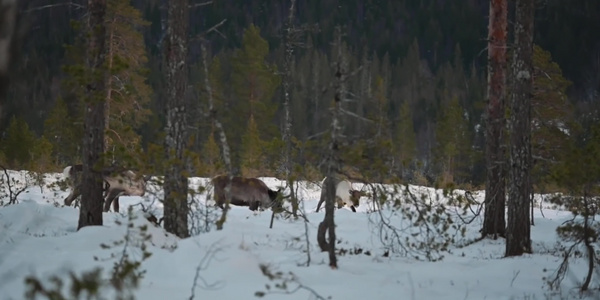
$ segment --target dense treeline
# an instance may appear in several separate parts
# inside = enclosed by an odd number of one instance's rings
[[[383,178],[397,176],[404,180],[423,183],[482,184],[485,177],[483,156],[487,19],[489,0],[456,1],[422,0],[370,1],[298,0],[294,26],[303,30],[296,37],[294,59],[291,66],[291,99],[295,163],[302,165],[306,176],[315,175],[319,167],[323,132],[328,130],[334,72],[331,43],[335,25],[343,25],[343,50],[353,74],[347,81],[353,100],[346,104],[344,158],[352,170],[374,178],[383,165],[387,172]],[[247,175],[279,175],[283,98],[280,70],[284,60],[282,30],[290,1],[246,1],[220,0],[210,5],[196,6],[191,2],[187,67],[189,71],[188,114],[191,137],[188,149],[198,155],[193,174],[207,176],[223,170],[211,123],[206,119],[207,104],[200,44],[205,43],[210,50],[209,74],[216,105],[231,144],[236,170]],[[14,63],[1,138],[0,158],[15,168],[37,166],[52,168],[79,161],[82,134],[81,75],[82,56],[80,21],[85,11],[84,0],[61,4],[39,1],[20,1],[18,54]],[[134,0],[129,4],[119,1],[108,1],[107,29],[109,71],[107,102],[107,143],[114,159],[142,152],[146,162],[155,161],[153,152],[160,148],[165,120],[166,85],[163,81],[164,64],[162,57],[166,10],[162,0]],[[594,35],[600,24],[600,1],[549,0],[536,11],[535,58],[536,71],[534,108],[533,149],[540,182],[559,155],[565,137],[557,127],[570,123],[577,110],[588,113],[592,121],[599,89],[600,43]],[[225,23],[209,33],[205,31],[225,19]]]

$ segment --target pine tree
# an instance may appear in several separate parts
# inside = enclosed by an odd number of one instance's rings
[[[106,89],[105,80],[105,24],[106,4],[105,0],[89,0],[88,7],[88,27],[89,33],[87,41],[87,65],[84,70],[86,85],[86,94],[84,106],[84,136],[82,149],[83,153],[82,191],[78,230],[86,226],[103,224],[102,214],[103,196],[103,182],[100,170],[104,167],[103,153],[104,149],[104,98],[102,94]]]
[[[507,21],[508,9],[506,0],[491,0],[489,9],[488,48],[488,85],[487,94],[488,102],[486,110],[485,148],[486,166],[486,181],[484,222],[482,230],[482,236],[492,235],[496,237],[497,235],[504,236],[505,230],[505,178],[506,174],[504,137],[506,90],[506,69]]]
[[[510,105],[510,118],[509,122],[510,140],[510,149],[508,195],[508,211],[506,235],[506,256],[516,256],[532,252],[529,209],[530,205],[531,185],[530,171],[531,167],[531,97],[533,93],[533,36],[535,5],[534,0],[517,0],[515,20],[515,51],[512,64],[513,84]]]
[[[109,72],[106,79],[107,84],[105,116],[106,138],[106,149],[112,151],[119,150],[130,154],[140,146],[140,138],[134,130],[138,129],[148,118],[150,111],[147,107],[152,91],[146,81],[146,65],[148,61],[143,36],[140,29],[151,24],[142,18],[142,14],[127,1],[117,0],[107,0],[106,32],[106,40],[107,53],[106,58],[107,67]]]
[[[533,53],[534,75],[533,87],[534,92],[531,104],[532,131],[531,135],[533,164],[532,175],[533,184],[538,186],[543,185],[550,179],[551,169],[568,150],[569,131],[571,133],[574,120],[574,108],[567,97],[567,89],[572,83],[563,77],[561,69],[552,59],[551,54],[534,44]]]
[[[164,46],[165,69],[167,86],[167,112],[165,146],[165,156],[167,163],[164,182],[164,227],[166,231],[174,234],[181,238],[189,237],[188,220],[188,178],[185,172],[185,153],[187,138],[187,121],[185,96],[187,87],[187,70],[185,66],[187,54],[187,41],[189,17],[188,1],[184,0],[168,0],[167,33]]]

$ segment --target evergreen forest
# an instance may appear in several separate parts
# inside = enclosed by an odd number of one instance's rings
[[[282,154],[284,150],[285,102],[289,96],[293,171],[299,178],[323,179],[322,162],[329,135],[338,52],[343,54],[347,68],[347,99],[343,102],[341,156],[345,172],[374,182],[399,181],[426,185],[482,188],[485,183],[485,118],[487,75],[487,45],[489,0],[353,0],[297,0],[292,23],[291,59],[286,66],[286,26],[290,0],[215,0],[209,3],[190,0],[186,68],[188,86],[184,98],[188,128],[186,154],[188,175],[210,177],[226,171],[220,154],[219,133],[209,116],[216,112],[231,148],[231,162],[234,172],[245,176],[274,176],[283,179]],[[81,162],[84,110],[82,99],[87,90],[86,55],[86,1],[23,0],[18,3],[16,34],[6,101],[0,123],[0,160],[7,168],[43,171],[59,171],[67,165]],[[573,150],[593,139],[600,115],[600,1],[545,0],[536,4],[534,35],[534,93],[531,104],[533,169],[532,178],[534,189],[557,189],[569,184],[555,171],[573,157]],[[105,83],[105,145],[111,160],[141,165],[153,174],[160,174],[168,163],[163,161],[168,89],[164,53],[167,8],[165,0],[107,0],[106,17],[105,62],[109,75]],[[508,25],[510,58],[514,15],[510,13]],[[342,44],[334,48],[335,29],[340,28]],[[289,68],[289,89],[284,92],[284,69]]]

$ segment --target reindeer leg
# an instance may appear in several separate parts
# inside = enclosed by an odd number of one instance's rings
[[[354,212],[356,212],[356,210],[354,206],[350,206],[351,210]]]
[[[103,212],[109,212],[111,203],[118,197],[121,192],[121,191],[115,189],[110,191],[109,192],[105,199]]]
[[[249,204],[249,209],[253,211],[254,211],[258,210],[259,206],[259,201],[254,201],[250,203]]]
[[[118,213],[119,211],[119,197],[116,197],[113,202],[113,211]]]
[[[81,192],[79,187],[75,187],[77,188],[74,188],[64,201],[64,203],[66,206],[70,206],[75,199],[80,196]]]

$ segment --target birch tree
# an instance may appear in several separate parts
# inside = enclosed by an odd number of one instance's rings
[[[105,83],[105,29],[106,0],[88,0],[88,26],[89,32],[87,41],[86,64],[87,70],[85,99],[83,151],[82,194],[78,230],[86,226],[103,224],[102,214],[103,198],[103,182],[100,170],[103,168],[105,107],[104,99]]]
[[[506,56],[507,34],[507,0],[490,0],[488,39],[488,85],[487,94],[488,100],[486,114],[487,119],[485,148],[487,172],[486,177],[484,222],[482,230],[482,237],[491,236],[505,236],[505,162],[504,129],[505,123],[506,69],[507,60]]]
[[[530,222],[529,207],[530,203],[531,183],[530,177],[531,167],[531,101],[533,93],[533,37],[535,6],[533,0],[517,0],[516,4],[515,25],[515,48],[512,66],[513,85],[510,106],[510,118],[509,122],[510,138],[510,151],[508,197],[508,211],[506,239],[506,256],[516,256],[531,252]]]
[[[294,53],[294,39],[297,31],[293,26],[293,20],[296,0],[291,0],[289,12],[285,27],[284,41],[285,53],[283,66],[282,85],[284,100],[284,125],[282,133],[282,137],[284,144],[284,150],[282,154],[282,163],[285,177],[290,190],[290,200],[292,207],[292,213],[294,217],[297,217],[297,212],[299,208],[298,200],[295,194],[294,183],[291,172],[292,168],[292,128],[291,105],[291,94],[292,90],[291,86],[292,82],[291,73],[291,64],[293,63]],[[274,215],[275,211],[273,211],[272,218]]]
[[[167,93],[166,136],[164,141],[167,166],[165,171],[164,188],[164,227],[167,231],[176,235],[181,238],[189,237],[188,222],[188,207],[187,203],[188,179],[185,169],[184,151],[186,147],[187,133],[187,120],[185,94],[188,82],[186,63],[187,49],[188,15],[189,16],[188,2],[184,0],[168,0],[167,30],[164,48],[166,81],[167,85]]]

